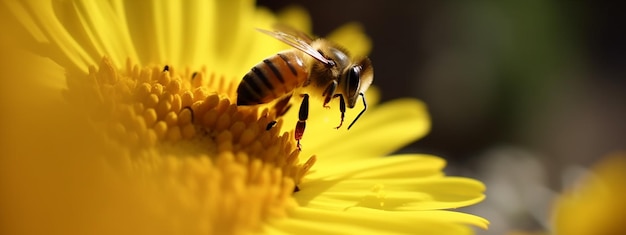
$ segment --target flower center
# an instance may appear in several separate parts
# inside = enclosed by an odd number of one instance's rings
[[[163,180],[174,182],[174,186],[161,185],[164,191],[175,189],[189,210],[199,210],[195,206],[207,209],[203,212],[210,218],[208,229],[216,232],[233,231],[240,228],[258,228],[264,219],[274,216],[281,216],[295,203],[290,196],[304,175],[315,162],[314,156],[303,163],[298,162],[299,153],[289,133],[279,133],[280,126],[266,130],[273,117],[266,109],[255,107],[238,107],[234,102],[236,83],[213,75],[207,76],[206,71],[195,72],[185,71],[181,73],[171,66],[139,68],[128,61],[125,70],[119,70],[105,57],[101,62],[98,69],[91,67],[88,79],[68,77],[68,89],[64,94],[70,103],[84,110],[96,130],[101,130],[103,141],[111,145],[112,153],[107,160],[133,177],[143,177],[157,181]],[[188,205],[190,197],[193,203]]]

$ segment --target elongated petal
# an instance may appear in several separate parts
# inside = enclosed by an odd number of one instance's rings
[[[369,38],[365,37],[363,32],[363,28],[360,24],[355,22],[350,23],[346,24],[332,32],[328,37],[330,40],[334,41],[343,46],[347,48],[353,57],[362,57],[368,55],[371,49],[372,44]]]
[[[301,234],[473,234],[472,230],[462,224],[472,224],[484,226],[488,223],[484,219],[474,216],[461,213],[445,211],[440,211],[436,212],[430,211],[406,213],[388,212],[376,210],[360,209],[354,209],[347,210],[341,213],[334,213],[322,210],[304,208],[300,208],[292,213],[293,220],[288,223],[274,222],[273,227],[283,231]],[[450,219],[459,223],[453,224],[447,223]]]
[[[366,207],[384,210],[411,210],[418,211],[461,207],[474,204],[483,200],[485,187],[481,182],[471,179],[455,177],[444,177],[439,170],[443,165],[443,161],[435,157],[406,155],[391,157],[365,160],[347,165],[338,166],[327,171],[319,172],[313,171],[305,182],[300,185],[301,189],[296,196],[300,204],[315,207],[321,207],[333,210],[344,210],[351,207]]]
[[[86,38],[78,38],[81,35],[73,34],[73,37],[77,39],[82,47],[89,48],[94,50],[93,55],[107,55],[112,59],[114,64],[121,65],[129,58],[136,61],[139,59],[127,25],[128,21],[125,14],[118,14],[124,11],[124,4],[120,1],[110,2],[100,1],[95,2],[75,2],[70,5],[70,3],[61,3],[69,10],[74,10],[79,22],[77,22],[79,27],[84,31]],[[63,25],[70,25],[67,21]]]
[[[312,121],[309,126],[316,125],[315,129],[307,129],[304,139],[316,139],[313,143],[309,144],[303,141],[306,154],[307,148],[316,150],[315,154],[319,157],[322,162],[327,161],[331,162],[336,160],[339,161],[367,156],[379,156],[387,154],[416,140],[426,134],[430,128],[430,121],[424,104],[414,99],[398,99],[373,108],[367,111],[359,121],[349,130],[332,130],[333,123],[326,120],[317,123]],[[354,110],[351,114],[355,114]]]

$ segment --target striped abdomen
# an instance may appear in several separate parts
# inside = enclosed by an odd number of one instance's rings
[[[291,51],[279,53],[262,61],[256,65],[244,76],[237,89],[237,105],[252,105],[268,103],[291,92],[296,88],[304,84],[308,77],[308,73],[303,60],[300,57],[300,53],[294,50]]]

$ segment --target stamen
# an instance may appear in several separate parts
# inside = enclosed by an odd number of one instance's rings
[[[189,187],[190,179],[211,187],[197,195],[212,195],[211,200],[234,202],[231,215],[235,217],[245,215],[254,206],[257,213],[284,214],[287,207],[294,205],[290,195],[315,161],[315,157],[311,157],[303,164],[298,162],[299,152],[289,133],[279,133],[279,128],[267,128],[276,117],[254,107],[239,108],[231,99],[235,94],[236,82],[208,73],[204,70],[188,74],[179,74],[173,66],[140,68],[128,62],[125,70],[118,71],[105,56],[97,69],[90,68],[89,79],[68,78],[67,100],[82,107],[93,120],[95,130],[106,130],[106,138],[116,143],[127,154],[118,154],[120,158],[133,156],[129,159],[117,159],[116,161],[135,161],[129,171],[142,171],[142,175],[161,174],[192,174],[182,178],[174,175],[182,186]],[[176,170],[185,164],[192,164],[190,159],[208,159],[210,164],[193,162],[207,174],[196,174],[192,171]],[[260,221],[268,215],[258,215],[253,221]]]

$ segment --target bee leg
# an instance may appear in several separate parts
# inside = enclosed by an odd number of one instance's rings
[[[289,104],[289,102],[292,96],[292,94],[289,95],[282,98],[276,102],[272,109],[272,113],[276,119],[282,116],[291,108],[291,104]],[[268,131],[272,128],[277,124],[277,120],[273,120],[268,123],[266,127],[266,131]]]
[[[363,109],[352,122],[348,127],[348,131],[350,129],[361,116],[366,110],[367,109],[367,105],[366,100],[363,92],[358,94],[362,97],[363,107],[364,105]]]
[[[340,103],[341,120],[339,125],[335,128],[338,129],[342,126],[344,120],[346,108],[346,105],[342,95],[341,94],[337,94],[332,97],[339,97]]]
[[[276,118],[283,116],[291,107],[291,106],[289,103],[290,100],[292,96],[292,94],[289,95],[282,98],[275,104],[273,108],[275,113]]]
[[[306,125],[306,121],[308,117],[309,107],[309,95],[307,94],[303,94],[303,99],[300,107],[299,114],[299,120],[298,120],[294,134],[294,136],[297,142],[297,146],[299,150],[301,150],[301,146],[300,141],[302,138]]]
[[[324,100],[323,107],[326,108],[330,108],[327,104],[329,103],[334,96],[337,86],[337,81],[332,81],[332,83],[328,85],[328,86],[324,91],[322,95],[324,96]]]

